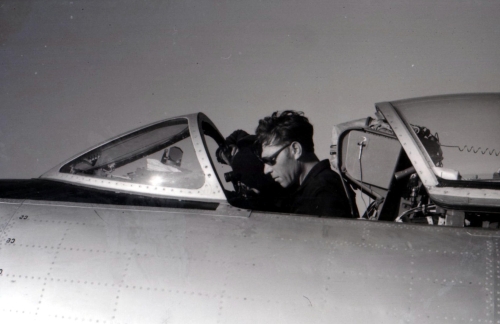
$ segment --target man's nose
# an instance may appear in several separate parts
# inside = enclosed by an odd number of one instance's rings
[[[268,174],[272,172],[272,167],[267,164],[264,164],[264,174]]]

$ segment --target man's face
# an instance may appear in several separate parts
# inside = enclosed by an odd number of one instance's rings
[[[298,164],[292,153],[290,144],[281,144],[277,145],[262,145],[262,152],[261,156],[264,161],[268,160],[268,163],[264,162],[264,173],[272,175],[270,176],[283,187],[286,188],[298,181]]]

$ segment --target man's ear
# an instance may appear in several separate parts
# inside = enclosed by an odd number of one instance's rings
[[[292,142],[291,146],[290,144],[291,150],[291,152],[295,160],[297,160],[302,156],[303,152],[301,144],[298,142]]]

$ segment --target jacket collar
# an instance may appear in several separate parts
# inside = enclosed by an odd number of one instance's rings
[[[330,165],[329,160],[325,159],[326,160],[319,161],[309,172],[302,183],[297,189],[295,192],[297,192],[301,190],[306,186],[309,181],[324,170],[326,169],[330,169]]]

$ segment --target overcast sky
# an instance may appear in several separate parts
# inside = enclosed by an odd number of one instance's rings
[[[236,129],[254,130],[259,119],[277,110],[293,109],[304,111],[314,125],[316,148],[320,159],[328,156],[331,128],[335,124],[373,114],[375,102],[445,93],[500,92],[500,1],[434,0],[406,1],[371,0],[341,1],[322,0],[176,1],[150,1],[102,0],[98,1],[0,0],[0,178],[24,178],[37,177],[60,162],[110,137],[151,122],[177,115],[201,111],[207,114],[225,135]]]

